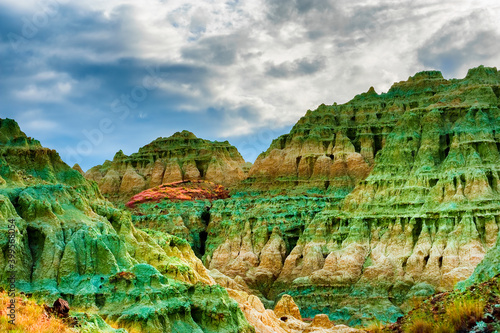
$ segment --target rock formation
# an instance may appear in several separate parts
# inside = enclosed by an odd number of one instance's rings
[[[234,193],[230,199],[214,201],[202,222],[203,206],[191,204],[187,209],[197,211],[188,218],[180,216],[186,211],[181,205],[167,204],[171,209],[164,218],[172,226],[207,226],[203,258],[205,265],[235,279],[239,278],[251,289],[273,302],[285,293],[293,296],[304,318],[324,312],[333,320],[351,325],[365,324],[375,319],[385,322],[395,321],[406,307],[410,298],[452,288],[455,283],[469,277],[496,241],[500,224],[500,74],[496,69],[481,67],[470,69],[465,79],[444,80],[440,72],[421,72],[405,81],[394,84],[387,93],[378,94],[372,89],[343,105],[321,106],[305,115],[288,134],[276,139],[265,153],[261,154],[249,172],[249,177],[237,186],[239,193]],[[142,222],[157,225],[161,218],[152,211],[149,217],[141,216]]]
[[[274,311],[277,317],[293,317],[297,319],[302,320],[302,319],[299,308],[298,307],[293,300],[293,298],[289,295],[286,294],[281,297],[280,301],[276,304]]]
[[[103,198],[96,184],[88,181],[77,171],[66,165],[55,151],[42,147],[39,142],[27,137],[12,119],[0,119],[0,225],[1,235],[0,278],[4,289],[13,269],[9,264],[9,253],[13,253],[16,263],[14,270],[17,291],[31,293],[50,302],[60,298],[67,300],[72,308],[97,313],[119,327],[136,329],[142,332],[250,332],[254,331],[235,302],[230,299],[225,289],[216,285],[199,259],[197,259],[186,241],[164,233],[150,230],[142,231],[133,227],[129,213],[115,208]],[[10,229],[15,230],[14,237],[7,237]]]
[[[320,314],[316,315],[310,323],[303,322],[299,310],[292,297],[288,295],[284,295],[276,305],[274,310],[266,309],[260,299],[254,295],[248,294],[246,286],[241,284],[216,270],[212,270],[210,273],[217,283],[227,289],[230,296],[238,302],[247,319],[255,329],[257,333],[355,333],[363,331],[342,325],[336,325],[328,319],[328,315]]]
[[[480,67],[470,70],[465,80],[445,80],[440,72],[432,71],[418,73],[406,81],[395,83],[387,93],[377,94],[373,88],[342,105],[320,105],[316,111],[309,110],[296,124],[289,133],[274,140],[268,150],[260,155],[249,172],[249,178],[244,184],[263,189],[301,186],[309,188],[353,189],[357,182],[366,178],[376,163],[375,157],[386,145],[389,134],[393,137],[404,129],[408,129],[399,140],[391,140],[391,144],[405,144],[399,149],[390,148],[384,150],[385,154],[392,154],[392,160],[400,158],[400,163],[391,171],[403,176],[400,172],[407,171],[416,161],[422,167],[429,163],[440,164],[449,150],[455,122],[466,114],[471,107],[485,107],[496,106],[499,93],[497,71],[493,68]],[[422,144],[424,149],[419,156],[411,155],[419,151]],[[420,133],[430,131],[427,137],[422,138]],[[388,160],[383,157],[376,161]],[[479,137],[479,141],[487,138]],[[431,157],[433,161],[425,160]],[[439,120],[437,124],[432,122]],[[410,130],[416,130],[413,134]]]
[[[163,183],[200,178],[232,187],[232,197],[222,200],[138,202],[132,213],[116,209],[104,199],[94,182],[86,182],[79,173],[62,163],[56,153],[25,137],[13,124],[3,120],[0,129],[1,158],[0,163],[0,218],[14,217],[21,234],[18,244],[21,284],[26,290],[38,290],[54,296],[69,295],[70,302],[96,308],[107,318],[122,326],[153,330],[167,327],[176,317],[186,324],[186,330],[250,330],[247,320],[260,332],[308,332],[326,330],[335,322],[361,326],[375,320],[392,323],[408,308],[410,299],[450,289],[464,279],[481,280],[497,275],[500,219],[500,73],[494,68],[472,68],[464,79],[445,80],[439,71],[423,72],[393,85],[387,93],[378,94],[372,89],[342,105],[325,106],[309,112],[285,135],[275,140],[267,151],[260,155],[245,179],[242,157],[228,143],[211,143],[184,132],[154,141],[129,157],[120,152],[111,160],[87,172],[86,177],[95,180],[108,197],[128,200],[134,194]],[[282,299],[276,313],[264,309]],[[229,318],[222,327],[215,327],[216,319]],[[209,275],[188,244],[211,271]],[[315,318],[309,326],[298,317]],[[151,307],[137,308],[136,300]],[[228,294],[239,302],[239,307],[228,299]],[[140,313],[140,321],[130,313]],[[300,311],[293,307],[289,294]],[[214,285],[214,280],[228,290]],[[207,295],[215,296],[212,304]]]
[[[115,208],[103,198],[94,182],[87,181],[77,169],[66,165],[55,151],[42,147],[38,141],[26,137],[13,120],[0,118],[0,174],[2,181],[0,188],[0,228],[4,236],[14,225],[15,269],[17,291],[32,294],[49,302],[56,300],[53,307],[44,306],[48,312],[61,317],[71,316],[86,330],[113,332],[139,331],[144,332],[210,332],[303,333],[310,332],[325,333],[357,331],[322,320],[313,325],[302,322],[297,308],[289,296],[277,309],[290,315],[288,323],[278,318],[272,310],[267,310],[258,298],[246,292],[251,292],[242,279],[232,279],[216,271],[209,273],[184,240],[157,230],[139,230],[132,225],[129,213]],[[0,243],[2,254],[0,261],[2,287],[8,288],[5,283],[11,275],[8,256],[10,243],[7,236]],[[209,195],[215,184],[203,182]],[[108,324],[122,328],[115,329]]]
[[[213,142],[198,138],[193,134],[187,131],[181,131],[167,138],[159,138],[148,144],[129,156],[125,155],[121,150],[116,153],[112,161],[107,161],[103,164],[92,168],[86,172],[85,177],[97,182],[102,193],[111,198],[127,199],[131,196],[149,188],[163,184],[186,180],[205,180],[231,187],[246,177],[244,170],[246,167],[245,162],[235,147],[226,142]]]

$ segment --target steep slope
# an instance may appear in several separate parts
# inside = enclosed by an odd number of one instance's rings
[[[3,287],[7,289],[7,278],[12,275],[8,256],[11,251],[8,234],[9,227],[15,225],[14,247],[16,264],[14,270],[17,290],[35,294],[51,303],[58,297],[68,300],[72,307],[98,313],[108,321],[125,328],[134,328],[144,332],[168,331],[173,332],[252,332],[253,328],[247,322],[237,303],[230,299],[225,289],[216,285],[199,260],[194,255],[186,241],[157,231],[141,231],[133,227],[129,213],[116,209],[102,197],[95,183],[89,182],[77,171],[66,165],[55,151],[42,147],[38,141],[26,137],[14,120],[0,118],[0,235],[0,276]]]
[[[387,138],[396,126],[402,117],[417,112],[415,122],[418,124],[423,116],[433,110],[443,114],[442,121],[446,127],[441,126],[442,132],[437,143],[439,147],[436,158],[438,163],[450,145],[451,125],[466,113],[472,105],[496,106],[499,92],[497,69],[480,67],[470,71],[464,80],[445,80],[439,71],[421,72],[405,81],[394,84],[387,93],[378,95],[373,88],[343,105],[321,106],[315,111],[307,111],[306,115],[299,120],[289,133],[274,140],[268,150],[259,156],[250,171],[249,178],[245,183],[261,189],[292,187],[344,188],[352,189],[360,179],[366,178],[373,167],[376,154],[385,147]],[[402,162],[414,160],[410,150],[405,149],[405,154],[399,156]],[[417,149],[421,143],[417,140],[412,143]]]
[[[250,176],[238,187],[242,192],[225,201],[215,201],[211,207],[204,263],[231,277],[239,276],[252,288],[258,289],[272,301],[285,291],[294,297],[304,317],[311,317],[318,313],[328,313],[331,319],[356,324],[367,323],[375,317],[383,321],[394,321],[406,307],[407,300],[416,295],[428,295],[436,291],[450,289],[456,282],[466,279],[496,241],[500,223],[499,169],[500,165],[500,73],[494,68],[479,67],[470,70],[464,79],[444,80],[440,72],[421,72],[405,81],[394,84],[387,93],[378,95],[372,90],[343,105],[323,106],[306,114],[288,134],[274,141],[270,148],[260,156],[250,171]],[[261,191],[259,196],[248,195],[252,191]]]
[[[418,73],[406,81],[395,83],[387,93],[378,94],[372,89],[343,105],[321,106],[315,111],[308,111],[289,133],[275,140],[269,149],[259,157],[249,172],[249,177],[238,185],[231,198],[212,202],[164,203],[157,207],[145,205],[141,215],[134,218],[135,223],[175,234],[189,240],[208,267],[240,281],[269,305],[285,292],[293,296],[304,318],[325,312],[333,320],[355,325],[369,323],[375,318],[384,322],[395,321],[408,307],[408,301],[415,297],[451,289],[456,283],[469,277],[497,240],[500,223],[500,101],[500,75],[496,68],[481,67],[470,69],[465,79],[446,80],[436,71]]]
[[[468,279],[457,284],[457,288],[462,289],[469,287],[475,284],[483,283],[493,278],[498,276],[500,273],[500,237],[497,237],[496,244],[491,248],[488,251],[481,262],[476,266],[472,275]]]
[[[153,228],[160,231],[168,232],[174,235],[187,240],[197,256],[201,258],[204,255],[207,235],[207,226],[210,215],[209,212],[213,200],[220,199],[224,199],[229,197],[228,191],[221,185],[217,185],[213,183],[205,181],[184,181],[165,184],[163,184],[154,188],[141,192],[132,197],[126,205],[131,211],[133,224],[139,228]]]
[[[107,161],[103,164],[92,168],[86,172],[85,177],[97,182],[102,193],[112,198],[127,199],[131,196],[149,188],[165,183],[187,180],[197,180],[201,179],[231,187],[246,177],[243,167],[245,162],[235,147],[226,142],[213,142],[198,138],[193,134],[187,131],[181,131],[167,138],[159,138],[139,149],[137,153],[127,156],[120,151],[114,156],[113,161]]]

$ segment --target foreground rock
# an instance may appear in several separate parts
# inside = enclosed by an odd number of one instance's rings
[[[327,315],[316,315],[311,323],[305,323],[302,319],[299,310],[292,297],[288,295],[284,295],[276,305],[274,310],[266,309],[259,298],[246,292],[247,287],[213,269],[210,273],[217,283],[226,288],[231,298],[238,302],[245,316],[255,329],[257,333],[355,333],[364,331],[341,325],[336,325],[328,319]]]

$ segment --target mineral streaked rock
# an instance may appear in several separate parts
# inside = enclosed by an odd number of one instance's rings
[[[210,201],[197,201],[171,202],[166,199],[158,203],[144,203],[139,205],[135,215],[132,215],[132,220],[135,226],[139,228],[147,228],[167,232],[176,236],[187,240],[197,255],[201,258],[205,252],[206,232],[209,217],[209,213],[208,209],[211,205]]]
[[[472,285],[482,283],[494,278],[500,274],[500,237],[498,237],[495,246],[489,249],[483,259],[476,267],[472,275],[468,279],[457,284],[457,288],[461,289],[472,286]]]
[[[496,240],[499,228],[499,126],[499,74],[495,69],[481,67],[470,71],[463,80],[444,80],[439,72],[422,72],[406,81],[394,84],[387,94],[378,95],[372,90],[341,106],[321,106],[316,112],[310,112],[297,124],[289,135],[275,141],[269,150],[260,157],[251,170],[251,177],[238,187],[247,192],[249,187],[268,191],[256,196],[240,193],[225,201],[215,201],[211,206],[204,257],[205,264],[232,278],[242,279],[248,287],[274,301],[282,293],[292,294],[304,317],[312,317],[321,312],[327,312],[330,319],[355,325],[369,322],[375,317],[382,321],[394,321],[406,307],[405,300],[450,288],[458,281],[468,277]],[[199,212],[192,219],[181,218],[182,226],[193,225],[203,227]],[[355,161],[358,157],[362,156],[370,171],[363,176]],[[336,177],[320,178],[321,170],[334,168]],[[169,217],[179,215],[184,210],[181,206],[169,209]],[[321,132],[320,138],[332,137],[331,141],[318,144],[316,130]],[[330,129],[323,129],[324,119],[334,119]],[[378,135],[360,135],[379,126]],[[306,152],[316,152],[316,156],[303,163]],[[332,156],[317,151],[331,145]],[[280,173],[295,169],[298,175]],[[286,164],[287,159],[295,162],[293,168]],[[335,166],[337,156],[343,167]],[[277,159],[267,158],[276,153]]]
[[[130,208],[134,208],[138,205],[148,202],[158,203],[164,200],[181,201],[211,200],[224,199],[229,198],[229,192],[221,185],[206,181],[194,180],[163,184],[141,192],[135,195],[127,202],[126,206]]]
[[[117,197],[127,199],[131,196],[148,188],[154,187],[164,183],[168,183],[185,180],[197,180],[201,179],[228,186],[232,186],[245,178],[247,174],[242,170],[247,167],[244,160],[234,146],[230,145],[227,141],[223,142],[204,140],[187,131],[181,131],[167,138],[158,138],[129,156],[125,155],[121,150],[116,153],[112,161],[107,161],[103,164],[92,168],[85,174],[86,178],[97,182],[102,193],[113,198]]]
[[[265,293],[269,290],[278,276],[283,272],[285,259],[290,256],[304,230],[304,226],[310,223],[315,215],[325,208],[334,198],[310,198],[305,196],[297,197],[276,196],[274,197],[248,197],[234,198],[222,201],[214,201],[210,210],[210,222],[207,228],[208,235],[204,260],[207,266],[211,269],[216,268],[230,277],[241,276],[253,287]]]
[[[256,333],[350,333],[363,332],[359,330],[342,325],[336,325],[328,319],[328,315],[317,315],[310,324],[303,322],[299,310],[292,297],[285,294],[276,306],[274,311],[270,309],[266,309],[259,298],[247,292],[248,287],[241,284],[216,270],[211,270],[210,274],[218,284],[225,287],[228,291],[230,297],[237,301],[240,307],[248,321],[255,329]]]
[[[293,299],[290,295],[284,294],[276,305],[274,309],[276,316],[281,317],[286,317],[291,316],[297,319],[302,320],[302,319],[299,308],[298,307],[293,300]]]
[[[355,325],[365,323],[375,317],[382,321],[395,321],[409,298],[452,288],[456,282],[467,278],[496,241],[500,224],[500,109],[500,74],[496,69],[480,67],[469,71],[464,79],[445,80],[439,72],[421,72],[406,81],[394,84],[387,93],[378,95],[372,90],[343,105],[323,106],[306,114],[288,134],[274,141],[269,150],[260,156],[250,171],[250,177],[239,187],[242,191],[250,189],[268,190],[260,196],[236,195],[222,203],[213,202],[204,263],[231,277],[241,276],[250,288],[258,288],[270,300],[283,292],[293,296],[304,318],[326,311],[331,319]],[[271,257],[262,254],[274,227],[278,227],[286,247],[285,261],[278,263],[275,249]],[[260,264],[270,259],[281,269],[277,279],[274,272],[259,273]],[[283,188],[292,188],[288,196],[275,195]],[[291,194],[301,188],[307,196],[297,197]]]
[[[158,231],[141,231],[132,226],[130,213],[115,208],[103,198],[94,182],[89,182],[77,171],[66,165],[55,151],[42,147],[38,141],[26,137],[12,119],[0,119],[0,172],[3,182],[0,186],[0,228],[1,232],[0,247],[4,255],[0,256],[0,274],[1,284],[5,289],[10,270],[8,259],[8,229],[12,220],[16,228],[15,249],[16,271],[16,287],[21,291],[34,294],[50,302],[62,296],[74,307],[98,313],[119,327],[130,328],[143,332],[173,331],[180,332],[253,332],[236,302],[232,301],[224,289],[216,285],[201,262],[194,254],[186,241]]]
[[[79,164],[76,164],[71,168],[77,171],[82,175],[84,175],[84,173]]]
[[[274,140],[268,150],[259,156],[250,171],[245,186],[251,185],[255,188],[263,189],[301,186],[308,188],[313,187],[341,189],[353,189],[358,181],[366,178],[374,166],[376,154],[385,147],[387,138],[395,127],[403,128],[398,122],[415,114],[414,123],[433,127],[432,121],[426,122],[422,118],[431,111],[435,111],[442,115],[441,140],[446,140],[446,135],[451,133],[451,127],[457,118],[463,116],[470,107],[478,105],[496,107],[499,92],[497,71],[493,68],[480,67],[469,71],[467,77],[461,80],[445,80],[439,71],[421,72],[405,81],[394,84],[387,93],[377,94],[372,88],[367,92],[342,105],[321,105],[314,111],[307,111],[306,115],[299,120],[289,133]],[[413,143],[405,143],[406,149],[399,155],[403,166],[407,160],[412,162],[415,156],[411,156],[411,144],[418,148],[421,141],[416,139]],[[450,143],[437,141],[441,151]],[[395,150],[387,148],[386,154]],[[405,174],[399,173],[400,178]],[[407,137],[412,135],[409,131]]]
[[[76,317],[78,321],[79,326],[79,330],[83,332],[87,332],[88,331],[92,332],[109,333],[127,333],[127,331],[123,329],[115,329],[107,323],[97,314],[90,314],[78,312],[76,313],[73,312],[72,315]]]

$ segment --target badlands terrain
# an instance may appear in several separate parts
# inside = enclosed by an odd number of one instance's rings
[[[470,70],[465,78],[447,80],[437,71],[421,72],[392,86],[388,92],[379,94],[372,88],[342,105],[321,105],[315,110],[308,110],[289,133],[275,139],[253,164],[247,163],[231,143],[204,140],[185,130],[153,141],[129,156],[119,150],[112,159],[85,172],[77,165],[69,167],[56,152],[27,136],[13,119],[0,119],[0,225],[2,229],[0,267],[4,289],[8,291],[8,227],[15,224],[16,290],[24,297],[33,297],[40,305],[61,298],[67,301],[77,325],[66,329],[87,332],[355,332],[363,330],[412,331],[419,321],[432,332],[470,330],[483,332],[499,330],[500,216],[500,71],[482,66]],[[431,326],[468,306],[478,310],[466,314],[467,320],[438,328]],[[34,302],[20,298],[19,305]]]

